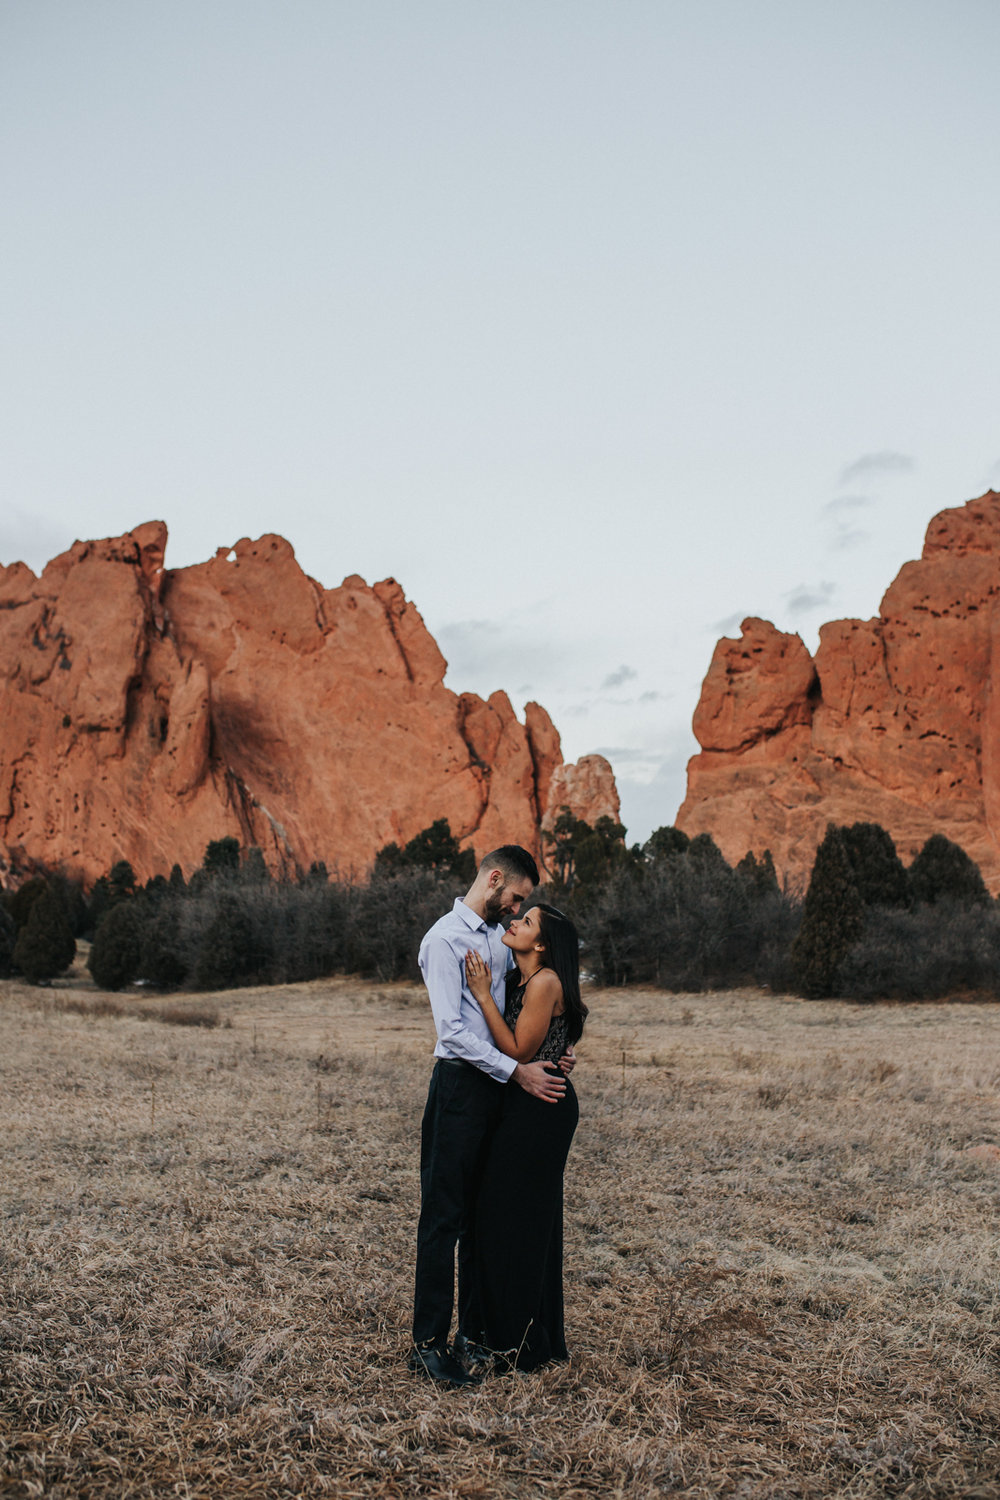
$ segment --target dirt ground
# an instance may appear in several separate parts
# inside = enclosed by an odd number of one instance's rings
[[[1000,1005],[952,1004],[873,1007],[782,999],[755,992],[678,996],[643,990],[590,990],[592,1015],[576,1075],[582,1117],[567,1176],[567,1366],[491,1380],[473,1391],[441,1392],[406,1372],[419,1128],[433,1033],[422,989],[345,979],[203,996],[100,996],[80,968],[52,989],[0,983],[0,1121],[5,1149],[0,1205],[0,1493],[8,1497],[465,1496],[1000,1497],[999,1153],[973,1149],[1000,1143]]]

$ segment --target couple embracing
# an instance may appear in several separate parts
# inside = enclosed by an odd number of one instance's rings
[[[505,845],[485,857],[469,891],[425,935],[418,955],[437,1030],[436,1059],[421,1129],[421,1210],[418,1228],[411,1369],[449,1387],[472,1384],[490,1370],[527,1369],[568,1357],[563,1328],[562,1269],[562,1175],[578,1117],[578,1104],[569,1078],[587,1010],[580,999],[578,941],[574,925],[553,907],[539,903],[518,914],[540,878],[534,858],[519,845]],[[451,1342],[456,1244],[458,1248],[458,1332]]]

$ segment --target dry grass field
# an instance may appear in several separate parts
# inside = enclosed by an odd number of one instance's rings
[[[5,1160],[0,1208],[0,1491],[6,1496],[640,1497],[1000,1497],[1000,1314],[997,1243],[1000,1164],[966,1148],[1000,1141],[1000,1006],[960,1004],[876,1008],[778,999],[752,992],[680,997],[639,990],[590,992],[592,1020],[576,1075],[583,1113],[567,1181],[568,1366],[494,1380],[470,1392],[440,1392],[405,1371],[416,1189],[416,1136],[429,1067],[430,1020],[420,988],[343,980],[171,1000],[123,996],[108,1007],[79,968],[57,988],[0,984],[0,1114]],[[185,1027],[192,1011],[219,1025]]]

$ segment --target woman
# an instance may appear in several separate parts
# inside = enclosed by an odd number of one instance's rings
[[[564,1096],[556,1103],[545,1102],[518,1088],[505,1088],[502,1120],[490,1144],[477,1204],[474,1239],[478,1288],[484,1326],[479,1341],[495,1352],[502,1366],[530,1370],[548,1361],[568,1359],[564,1335],[562,1280],[562,1211],[563,1171],[580,1110],[569,1078]],[[512,921],[502,941],[512,952],[517,965],[508,972],[506,1007],[502,1016],[490,994],[490,976],[482,957],[471,951],[466,958],[467,982],[487,1021],[495,1047],[520,1062],[543,1060],[553,1065],[581,1035],[587,1010],[579,994],[579,942],[574,924],[552,906],[539,903]]]

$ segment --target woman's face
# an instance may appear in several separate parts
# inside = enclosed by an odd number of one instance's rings
[[[536,948],[543,950],[544,946],[541,930],[541,914],[538,908],[530,908],[521,916],[513,919],[501,941],[516,954],[529,952]]]

